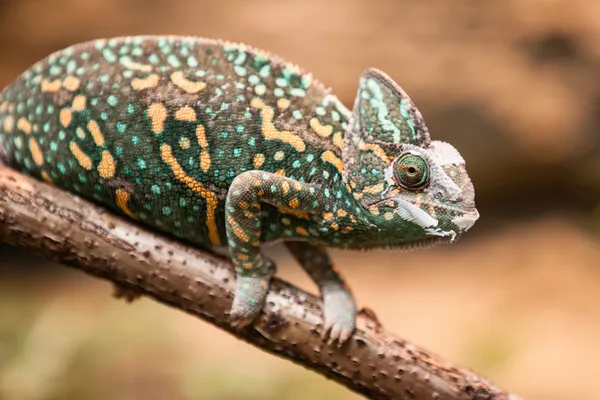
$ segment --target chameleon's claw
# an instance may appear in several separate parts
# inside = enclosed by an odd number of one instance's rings
[[[240,328],[250,325],[258,316],[264,304],[270,281],[271,275],[264,277],[250,277],[238,276],[237,278],[234,299],[230,312],[229,321],[232,326]]]
[[[337,289],[339,290],[324,291],[323,295],[324,309],[324,329],[322,335],[323,339],[328,339],[327,343],[331,344],[337,341],[339,347],[347,341],[354,331],[357,311],[356,306],[349,292]]]

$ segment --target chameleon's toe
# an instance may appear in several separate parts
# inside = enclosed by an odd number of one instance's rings
[[[229,319],[231,325],[235,327],[243,327],[252,323],[259,314],[262,309],[268,291],[270,276],[266,277],[248,277],[238,276],[237,280],[235,293]]]
[[[329,344],[336,342],[340,345],[346,342],[354,331],[355,327],[357,311],[356,306],[350,294],[344,290],[336,290],[334,291],[326,291],[323,293],[324,309],[324,326],[323,337],[328,339]]]

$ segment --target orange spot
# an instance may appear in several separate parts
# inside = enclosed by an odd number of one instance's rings
[[[251,102],[251,106],[261,110],[262,123],[261,128],[263,135],[267,140],[279,140],[292,146],[298,151],[301,152],[305,150],[306,146],[302,138],[288,131],[278,131],[272,122],[274,115],[273,107],[266,106],[262,100],[258,98],[253,98]]]
[[[175,113],[175,117],[177,120],[184,121],[192,122],[196,121],[196,113],[193,108],[188,106],[184,106],[176,111]]]
[[[149,72],[152,70],[152,66],[138,63],[136,62],[131,61],[130,59],[125,59],[122,63],[125,67],[132,70],[136,70],[144,72]]]
[[[185,78],[184,74],[180,71],[176,71],[171,74],[171,79],[174,84],[189,94],[193,94],[197,93],[206,87],[206,83],[202,82],[197,82],[191,81]]]
[[[253,163],[255,168],[260,168],[264,163],[265,158],[263,154],[256,154],[254,158]]]
[[[196,128],[196,134],[198,142],[198,144],[202,147],[200,148],[206,149],[208,144],[207,143],[204,127],[202,125],[198,125]]]
[[[30,122],[26,119],[23,117],[21,117],[17,122],[17,128],[27,134],[30,134],[32,130],[32,126]]]
[[[209,170],[211,165],[211,159],[209,154],[207,151],[203,151],[200,155],[200,163],[201,169],[205,172]]]
[[[341,132],[336,132],[333,137],[333,144],[338,147],[338,148],[343,149],[343,138]]]
[[[372,151],[382,160],[387,163],[388,159],[387,155],[383,149],[379,146],[375,144],[370,143],[366,143],[362,141],[361,140],[359,147],[360,150],[368,150]]]
[[[41,176],[44,181],[49,184],[53,184],[54,183],[50,176],[49,175],[46,171],[42,170],[41,172]]]
[[[340,231],[345,234],[348,233],[354,229],[350,226],[347,226],[345,227]]]
[[[124,213],[130,217],[135,218],[135,217],[128,207],[128,203],[130,199],[130,193],[127,191],[123,189],[120,188],[115,191],[116,197],[116,202],[118,206]]]
[[[246,243],[250,240],[241,227],[240,227],[232,216],[228,214],[227,217],[228,223],[232,226],[235,236],[236,236],[241,240]]]
[[[380,212],[378,207],[376,206],[371,206],[370,205],[369,210],[373,215],[379,215],[379,211]]]
[[[12,131],[14,127],[14,117],[13,117],[9,115],[4,119],[3,126],[5,132],[7,133],[12,132]]]
[[[304,211],[296,210],[279,209],[279,212],[282,214],[288,214],[293,215],[298,218],[305,219],[310,219],[310,217],[309,213]]]
[[[290,186],[288,182],[283,182],[282,185],[282,189],[284,194],[287,194],[289,192]]]
[[[242,253],[238,253],[236,257],[240,260],[244,261],[248,260],[249,256],[246,254]]]
[[[310,125],[313,130],[320,136],[323,137],[327,137],[331,135],[334,128],[330,125],[322,125],[317,118],[312,118],[310,121]]]
[[[294,209],[298,207],[299,206],[299,202],[298,198],[295,197],[289,201],[289,204],[290,208]]]
[[[45,79],[41,81],[41,88],[42,92],[56,92],[61,89],[62,82],[58,79],[53,81],[49,81]]]
[[[31,137],[29,141],[29,148],[32,155],[32,157],[36,165],[40,166],[44,164],[44,159],[43,154],[39,145],[36,139],[32,137]]]
[[[279,100],[278,98],[277,104],[280,109],[284,109],[288,108],[291,102],[290,101],[290,100],[284,98],[280,98]]]
[[[166,144],[160,146],[162,160],[169,165],[173,172],[176,179],[184,183],[190,189],[204,198],[207,204],[207,211],[206,222],[209,232],[209,237],[213,245],[216,246],[220,245],[220,240],[218,234],[215,216],[215,212],[218,205],[218,200],[216,194],[208,189],[198,181],[186,174],[172,154],[171,147]]]
[[[394,215],[392,212],[387,212],[384,214],[384,218],[387,220],[389,220],[393,219]]]
[[[116,170],[116,166],[113,158],[110,152],[105,149],[102,153],[101,161],[97,169],[101,177],[106,179],[111,178],[114,176]]]
[[[305,229],[302,227],[296,227],[296,232],[302,236],[309,236],[309,232]]]
[[[327,150],[322,154],[321,159],[334,165],[339,172],[343,172],[344,170],[344,166],[342,161],[331,151]]]
[[[86,107],[86,97],[82,95],[77,95],[74,99],[71,107],[72,111],[79,112],[83,111]]]
[[[8,101],[4,101],[0,106],[0,113],[4,113],[8,110],[9,104],[9,102]]]
[[[332,219],[333,218],[333,214],[330,212],[325,212],[324,214],[323,212],[323,216],[322,214],[324,220],[328,221]]]
[[[80,83],[80,79],[76,77],[72,76],[67,76],[63,81],[62,86],[69,91],[76,91],[79,87]]]
[[[145,78],[141,79],[139,78],[134,79],[131,81],[131,85],[133,89],[139,91],[147,89],[156,87],[158,85],[159,81],[159,76],[156,74],[151,74]]]
[[[150,118],[151,119],[152,129],[155,134],[161,134],[164,128],[164,123],[167,117],[167,110],[162,103],[154,103],[150,105],[147,111]]]
[[[96,145],[100,147],[104,146],[104,138],[100,130],[100,128],[98,124],[95,120],[90,120],[88,123],[87,127],[91,134]]]
[[[382,183],[379,184],[370,186],[366,186],[363,190],[363,193],[372,194],[377,194],[381,193],[384,189],[384,184]]]
[[[62,126],[66,128],[69,126],[72,120],[72,113],[70,109],[68,108],[62,108],[59,114],[59,119]]]
[[[69,146],[71,151],[79,163],[81,167],[82,167],[87,170],[91,170],[92,168],[92,162],[89,156],[86,155],[75,142],[71,142]]]
[[[281,169],[277,171],[274,173],[277,175],[283,176],[286,176],[285,169]]]
[[[337,211],[337,215],[340,217],[344,217],[348,214],[347,213],[345,210],[341,209],[340,209]]]

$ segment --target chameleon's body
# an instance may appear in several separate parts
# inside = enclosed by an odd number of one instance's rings
[[[243,45],[198,38],[144,36],[101,40],[73,46],[41,60],[0,93],[0,150],[3,163],[106,206],[115,211],[204,248],[227,246],[239,277],[231,317],[239,326],[251,322],[261,309],[273,271],[272,264],[260,255],[259,244],[276,240],[289,240],[288,247],[320,286],[324,296],[326,325],[332,339],[345,340],[354,328],[355,307],[351,295],[332,266],[322,247],[362,249],[405,246],[450,240],[467,229],[477,220],[473,189],[458,151],[444,143],[431,141],[420,114],[406,95],[385,74],[369,69],[361,79],[354,114],[312,76],[268,53]],[[400,154],[410,154],[401,161]]]

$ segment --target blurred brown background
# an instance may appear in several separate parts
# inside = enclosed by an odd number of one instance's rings
[[[7,84],[22,71],[51,52],[84,40],[130,34],[186,34],[242,41],[270,51],[300,65],[333,88],[345,104],[351,107],[360,71],[373,65],[387,72],[405,88],[423,112],[433,137],[453,143],[464,156],[475,184],[481,220],[455,245],[411,253],[334,253],[361,305],[374,308],[383,324],[400,335],[490,377],[493,381],[531,400],[600,400],[596,385],[600,359],[600,203],[600,3],[596,0],[292,0],[184,1],[136,0],[0,0],[0,88]],[[44,261],[16,249],[0,249],[0,400],[155,399],[342,399],[359,398],[323,378],[243,344],[207,324],[144,299],[130,305],[110,299],[110,285]],[[276,248],[270,250],[280,262],[280,275],[309,290],[316,290],[287,254]]]

